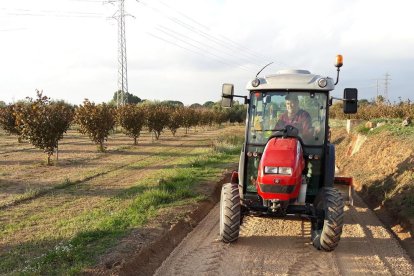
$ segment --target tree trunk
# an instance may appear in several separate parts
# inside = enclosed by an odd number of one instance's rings
[[[156,140],[159,140],[160,133],[159,133],[156,131],[154,131],[155,136]]]
[[[138,137],[134,136],[134,145],[137,145],[137,138]]]
[[[99,145],[99,150],[100,152],[104,152],[104,147],[103,142],[100,142]]]

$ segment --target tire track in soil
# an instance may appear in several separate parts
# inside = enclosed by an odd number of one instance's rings
[[[219,226],[219,204],[217,204],[205,218],[176,248],[157,270],[155,275],[216,275],[384,275],[414,275],[414,266],[410,259],[398,243],[379,221],[377,217],[368,209],[359,197],[355,196],[355,206],[345,208],[345,223],[342,237],[338,247],[332,252],[317,251],[310,242],[310,221],[298,219],[277,219],[248,216],[244,219],[238,241],[231,244],[224,244],[218,240]],[[212,264],[208,261],[213,259],[216,263]]]
[[[354,206],[347,206],[346,211],[344,232],[343,239],[347,242],[340,242],[339,250],[335,252],[335,259],[343,275],[414,275],[414,271],[413,264],[408,256],[392,235],[369,208],[365,204],[360,197],[355,197]]]
[[[178,247],[172,252],[170,256],[175,255],[174,258],[164,261],[167,270],[163,270],[162,267],[155,272],[155,275],[189,275],[221,275],[220,272],[222,263],[227,261],[226,252],[230,245],[225,244],[218,240],[216,231],[218,224],[216,223],[210,224],[214,212],[210,212],[199,224],[196,228],[200,229],[195,237],[191,231]],[[186,243],[186,241],[191,241],[191,243]],[[183,249],[186,245],[188,247],[183,250]],[[213,208],[217,209],[217,205]]]

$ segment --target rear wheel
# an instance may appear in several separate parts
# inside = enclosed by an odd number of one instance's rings
[[[325,187],[317,197],[314,202],[315,210],[318,219],[314,219],[312,222],[312,242],[315,248],[326,251],[333,251],[337,247],[342,233],[344,213],[344,204],[343,199],[339,191],[331,187]]]
[[[239,193],[238,184],[228,183],[223,185],[221,193],[220,206],[220,236],[223,242],[229,243],[234,241],[238,239],[239,235],[240,226],[241,218],[240,197]]]

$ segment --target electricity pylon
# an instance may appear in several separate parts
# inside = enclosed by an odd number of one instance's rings
[[[127,103],[127,98],[124,97],[128,91],[127,63],[126,43],[125,28],[125,10],[124,6],[125,0],[109,0],[108,3],[113,3],[117,2],[119,6],[117,11],[112,17],[117,20],[118,24],[118,82],[117,99],[116,103],[117,107],[126,103]]]

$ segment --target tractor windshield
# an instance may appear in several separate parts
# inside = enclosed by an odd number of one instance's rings
[[[325,124],[327,97],[326,93],[320,93],[313,91],[307,92],[297,91],[283,92],[253,91],[251,95],[248,142],[254,144],[265,144],[270,136],[278,130],[284,129],[286,125],[291,125],[298,129],[300,137],[305,145],[323,145],[325,136]]]

